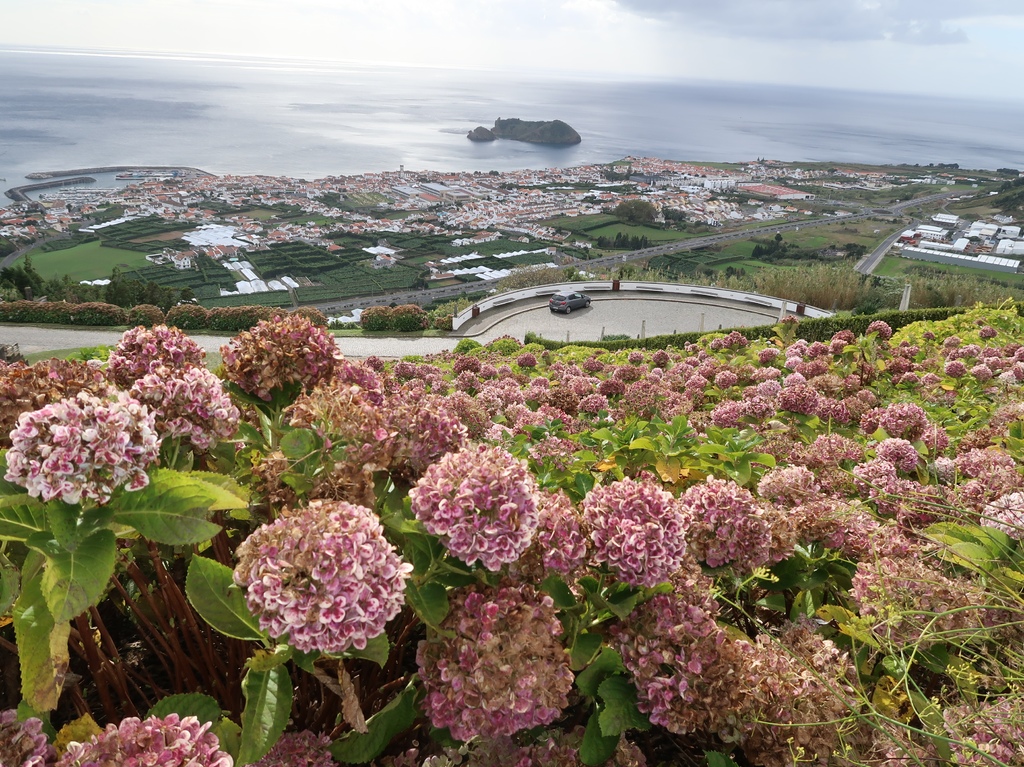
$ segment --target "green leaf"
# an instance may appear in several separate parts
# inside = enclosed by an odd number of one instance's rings
[[[373,662],[383,668],[387,662],[391,649],[391,645],[385,632],[367,641],[365,649],[361,650],[352,648],[345,652],[346,657],[365,659]]]
[[[197,693],[185,693],[168,696],[162,699],[150,709],[147,715],[163,718],[172,713],[177,713],[179,717],[194,716],[202,723],[216,722],[220,719],[222,714],[220,705],[217,700],[208,695]]]
[[[590,697],[597,697],[601,683],[608,677],[625,671],[621,657],[617,651],[606,647],[596,659],[583,671],[576,678],[576,685],[580,692]]]
[[[637,690],[624,675],[616,675],[605,679],[598,688],[598,694],[605,705],[599,715],[599,723],[603,736],[620,735],[630,729],[647,730],[651,728],[651,723],[647,716],[640,712],[637,706]]]
[[[0,540],[11,540],[24,542],[32,534],[47,530],[45,507],[43,503],[25,493],[0,497]]]
[[[329,747],[329,751],[338,761],[348,764],[363,764],[369,762],[382,753],[394,737],[412,726],[418,716],[415,704],[416,692],[414,687],[410,685],[386,706],[367,720],[367,733],[359,733],[352,731],[344,735]]]
[[[977,543],[962,541],[948,547],[944,553],[947,558],[954,563],[974,569],[989,570],[993,565],[992,556],[987,548]]]
[[[261,649],[256,651],[245,663],[245,668],[257,671],[268,671],[286,663],[292,658],[294,651],[289,645],[283,644],[279,644],[272,650]]]
[[[705,756],[707,764],[707,767],[738,767],[737,763],[729,756],[716,751],[706,751]]]
[[[62,685],[69,663],[68,641],[71,625],[67,622],[55,623],[43,596],[39,571],[42,564],[42,556],[31,552],[23,571],[22,592],[14,606],[13,621],[19,653],[23,699],[36,711],[45,712],[56,708]]]
[[[646,450],[656,452],[658,449],[654,442],[648,437],[641,437],[631,441],[628,446],[628,449],[633,450]]]
[[[141,491],[121,494],[112,504],[115,510],[113,521],[131,527],[150,540],[171,545],[186,545],[207,541],[220,531],[221,527],[207,520],[212,511],[244,509],[248,502],[224,487],[195,475],[161,469],[154,472],[149,485]]]
[[[246,702],[241,719],[241,740],[237,763],[244,765],[257,761],[267,753],[284,731],[291,714],[293,692],[291,678],[286,667],[278,666],[266,671],[248,670],[243,680],[242,689]]]
[[[784,614],[786,613],[786,604],[785,595],[780,593],[773,593],[756,601],[756,605],[767,608],[772,611]]]
[[[599,707],[590,715],[579,751],[579,757],[584,764],[593,766],[602,765],[612,757],[616,750],[620,739],[619,735],[613,736],[605,736],[601,731],[599,720]]]
[[[41,586],[48,608],[56,623],[62,623],[70,620],[88,608],[98,603],[113,573],[117,551],[115,534],[109,529],[96,531],[80,542],[73,551],[68,551],[46,533],[37,533],[26,542],[29,547],[43,554],[46,558],[46,565],[42,575]]]
[[[439,626],[449,612],[449,606],[447,590],[438,583],[428,582],[418,586],[411,580],[406,582],[406,600],[424,623],[435,628]]]
[[[749,455],[750,462],[761,464],[770,468],[774,468],[776,465],[776,458],[774,455],[766,453],[754,453]]]
[[[579,670],[584,668],[590,664],[603,643],[603,638],[600,634],[582,633],[577,636],[572,648],[570,658],[570,665],[573,670]]]
[[[220,750],[224,751],[231,755],[236,764],[240,764],[237,759],[240,748],[241,738],[241,728],[234,722],[226,717],[222,717],[210,730],[218,738],[220,746]]]
[[[254,426],[244,421],[240,421],[238,425],[238,430],[235,439],[246,444],[256,446],[263,448],[269,447],[268,442],[264,434]]]
[[[0,550],[0,617],[5,616],[20,594],[20,572]]]
[[[189,601],[204,620],[217,631],[227,636],[245,640],[259,640],[265,638],[256,618],[248,610],[243,593],[234,583],[231,569],[211,559],[195,556],[190,563],[186,579],[186,594]]]
[[[563,609],[570,609],[576,606],[577,603],[574,595],[566,583],[557,575],[552,575],[543,581],[541,588],[549,594],[552,598],[556,607]]]
[[[594,487],[596,483],[595,478],[589,473],[578,473],[575,477],[574,485],[577,492],[581,498],[585,497]]]
[[[607,596],[606,601],[607,606],[620,620],[625,620],[632,613],[642,593],[637,589],[631,588],[625,588]]]
[[[210,471],[190,471],[185,473],[185,476],[203,481],[203,482],[217,486],[226,491],[237,500],[247,502],[249,498],[249,489],[241,485],[231,476]],[[227,510],[220,506],[215,506],[213,510]]]
[[[280,440],[279,446],[286,459],[293,461],[299,461],[313,454],[318,448],[319,439],[313,430],[302,428],[297,428],[287,432]]]

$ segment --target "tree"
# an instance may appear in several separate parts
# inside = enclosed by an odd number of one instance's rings
[[[656,206],[644,200],[629,200],[621,203],[614,209],[613,214],[620,219],[627,223],[634,224],[648,224],[653,223],[657,215],[658,210]]]
[[[27,254],[22,262],[0,270],[0,284],[15,288],[24,295],[26,288],[31,288],[35,297],[43,296],[44,280],[35,269],[30,258]]]

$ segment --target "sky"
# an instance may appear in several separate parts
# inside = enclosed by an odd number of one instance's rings
[[[691,79],[833,87],[871,91],[1019,99],[1016,75],[1024,70],[1024,3],[1019,0],[30,0],[0,0],[0,49],[49,48],[121,50],[155,54],[222,55],[502,70],[620,80]]]

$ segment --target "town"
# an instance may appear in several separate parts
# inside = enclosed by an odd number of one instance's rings
[[[81,285],[105,285],[113,269],[165,286],[183,289],[207,307],[249,304],[293,306],[407,291],[490,283],[518,270],[574,266],[585,271],[589,259],[715,231],[799,220],[841,219],[883,204],[944,189],[963,190],[953,200],[969,200],[988,184],[1008,177],[990,172],[963,173],[956,168],[846,168],[815,165],[806,168],[775,161],[707,165],[629,156],[612,164],[499,172],[392,171],[308,180],[265,176],[217,176],[193,170],[136,170],[118,175],[131,183],[119,188],[61,186],[0,210],[0,237],[9,242],[4,267],[26,253],[44,274],[66,273]],[[905,257],[1016,273],[1024,251],[1019,229],[1008,216],[973,223],[949,241],[950,229],[961,221],[957,214],[935,213],[936,226],[920,225],[899,237]]]

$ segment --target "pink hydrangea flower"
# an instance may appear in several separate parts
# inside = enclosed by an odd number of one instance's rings
[[[440,537],[450,552],[470,565],[480,561],[487,570],[496,571],[506,564],[516,561],[529,546],[538,525],[537,486],[525,463],[499,447],[478,445],[458,452],[447,454],[429,468],[409,494],[413,512],[429,532]]]
[[[814,473],[805,467],[793,465],[774,468],[764,475],[758,485],[758,492],[761,497],[778,502],[784,502],[790,505],[796,505],[815,498],[819,494],[821,489],[816,480]]]
[[[206,352],[187,335],[177,328],[159,324],[150,329],[140,326],[126,331],[108,358],[108,376],[117,384],[125,388],[157,367],[164,366],[174,369],[188,365],[203,366]]]
[[[900,402],[888,405],[882,409],[878,416],[878,424],[890,437],[906,439],[912,442],[918,440],[924,433],[929,424],[926,413],[920,406],[913,403]]]
[[[943,713],[946,730],[951,737],[950,746],[954,763],[963,767],[987,767],[994,764],[1014,765],[1024,763],[1024,706],[1019,695],[1008,695],[997,702],[978,702],[975,706],[967,705],[949,707]]]
[[[237,430],[240,414],[224,390],[220,379],[206,368],[188,365],[182,371],[160,366],[134,383],[130,395],[154,411],[157,432],[163,437],[186,438],[197,450],[206,451],[220,440],[229,439]]]
[[[288,315],[271,321],[261,321],[249,331],[242,332],[221,348],[226,377],[248,393],[268,402],[272,400],[274,392],[296,385],[306,391],[333,376],[342,357],[334,338],[327,330],[314,324],[300,315]]]
[[[57,767],[94,767],[120,765],[127,767],[233,767],[232,757],[220,750],[219,738],[210,731],[211,723],[200,723],[196,717],[190,716],[180,719],[177,714],[171,714],[164,718],[150,717],[144,720],[134,717],[125,718],[119,725],[110,724],[103,733],[93,737],[88,743],[72,743],[57,763]]]
[[[651,587],[667,580],[683,564],[687,550],[685,532],[690,519],[682,505],[669,493],[649,482],[640,482],[627,478],[592,490],[583,501],[584,522],[591,528],[595,561],[609,565],[623,581],[631,585]]]
[[[419,642],[416,659],[424,689],[423,710],[435,727],[448,727],[455,738],[465,741],[477,736],[494,738],[554,721],[568,704],[568,693],[574,683],[567,652],[558,638],[564,633],[551,597],[537,593],[530,585],[497,587],[469,586],[452,595],[450,612],[439,627],[448,634]]]
[[[904,439],[894,438],[888,438],[876,445],[876,454],[879,458],[893,464],[899,471],[910,472],[916,468],[920,460],[919,454],[913,444]]]
[[[305,731],[287,733],[283,734],[267,754],[259,760],[250,767],[336,767],[337,764],[328,750],[331,742],[328,737]]]
[[[820,396],[814,388],[801,382],[789,385],[788,380],[791,376],[787,380],[787,386],[778,394],[779,409],[801,414],[812,415],[818,410]]]
[[[877,320],[870,323],[866,330],[865,335],[876,333],[881,340],[888,340],[892,337],[893,331],[889,324],[881,320]]]
[[[18,720],[17,711],[12,709],[0,712],[0,765],[16,767],[49,767],[56,759],[56,752],[48,742],[45,734],[42,730],[42,721],[37,718],[30,718],[22,722]]]
[[[944,374],[953,378],[959,378],[965,376],[968,370],[967,366],[961,360],[948,360],[944,366]]]
[[[716,621],[718,606],[709,595],[710,581],[683,593],[659,594],[636,608],[628,620],[610,627],[610,645],[618,651],[638,691],[638,708],[649,716],[653,723],[680,734],[703,730],[716,731],[724,727],[749,705],[753,671],[750,663],[753,647],[748,643],[731,641]]]
[[[589,552],[588,539],[581,516],[563,491],[553,492],[543,490],[539,492],[538,527],[532,543],[526,552],[511,568],[513,575],[537,576],[540,581],[552,572],[569,577],[578,571],[585,563]]]
[[[152,413],[143,405],[122,391],[111,399],[102,399],[81,391],[75,399],[67,399],[21,415],[17,426],[11,433],[12,446],[7,455],[8,468],[4,478],[25,487],[31,496],[47,501],[58,499],[72,505],[87,499],[102,504],[108,502],[115,489],[124,485],[130,491],[140,490],[149,484],[146,468],[159,456],[159,442]]]
[[[383,633],[386,623],[397,615],[404,605],[405,578],[412,570],[386,539],[377,516],[369,509],[340,501],[313,500],[308,507],[288,513],[256,530],[238,547],[234,581],[246,591],[246,601],[251,612],[258,617],[260,627],[274,637],[288,636],[288,642],[300,651],[342,652],[351,648],[364,649],[367,641]]]
[[[770,525],[763,515],[765,511],[750,492],[733,481],[708,477],[706,481],[692,486],[681,496],[680,501],[692,516],[693,522],[686,533],[694,556],[712,568],[729,564],[739,571],[747,572],[769,563],[772,538]]]
[[[444,398],[433,394],[413,396],[409,391],[401,390],[386,400],[383,410],[385,427],[392,436],[391,462],[389,468],[393,477],[410,482],[420,477],[429,466],[446,454],[460,450],[466,444],[468,432],[466,427],[448,405]]]
[[[1020,540],[1024,539],[1024,492],[1015,492],[1000,497],[987,506],[981,520],[981,524],[1001,531],[1013,539]]]
[[[728,389],[735,385],[738,381],[738,376],[732,370],[723,370],[715,375],[714,382],[717,387],[721,389]]]

